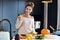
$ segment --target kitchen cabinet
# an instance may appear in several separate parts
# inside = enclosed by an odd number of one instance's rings
[[[12,25],[12,31],[11,29],[12,33],[12,37],[13,36],[15,35],[14,30],[16,32],[15,24],[18,12],[17,13],[18,7],[18,0],[17,1],[7,0],[3,0],[3,19],[9,19]],[[3,26],[7,31],[9,31],[9,27],[7,23],[5,22],[4,21]]]
[[[25,0],[0,0],[0,18],[6,19],[10,20],[10,21],[12,25],[12,29],[11,32],[12,30],[12,35],[10,36],[15,36],[16,33],[17,35],[17,30],[15,26],[15,25],[17,18],[18,14],[23,13],[24,12]],[[9,23],[5,22],[3,22],[3,27],[6,31],[10,31]]]
[[[2,0],[0,0],[0,19],[2,19]]]

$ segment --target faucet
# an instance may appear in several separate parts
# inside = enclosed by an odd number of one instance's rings
[[[0,25],[3,21],[7,21],[9,23],[10,27],[10,40],[12,40],[11,31],[11,24],[9,20],[7,19],[3,19],[1,20],[0,21]]]

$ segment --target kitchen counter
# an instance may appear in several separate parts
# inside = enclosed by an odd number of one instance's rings
[[[48,35],[47,37],[46,35],[44,39],[41,40],[58,40],[60,39],[60,36],[54,35]],[[26,39],[19,39],[22,40],[28,40]],[[39,40],[41,39],[32,39],[35,40]]]
[[[60,36],[54,35],[48,35],[46,38],[46,35],[44,39],[41,40],[58,40],[60,39]],[[26,39],[19,39],[22,40],[28,40]],[[35,40],[39,40],[41,39],[32,39]],[[13,40],[14,40],[14,39],[13,38]]]

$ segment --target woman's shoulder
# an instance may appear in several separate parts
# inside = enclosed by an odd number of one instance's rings
[[[30,17],[34,19],[34,16],[32,16]]]

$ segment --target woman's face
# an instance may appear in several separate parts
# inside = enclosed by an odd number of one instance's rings
[[[25,8],[25,12],[29,14],[31,13],[33,9],[31,8],[33,7],[28,6]]]

